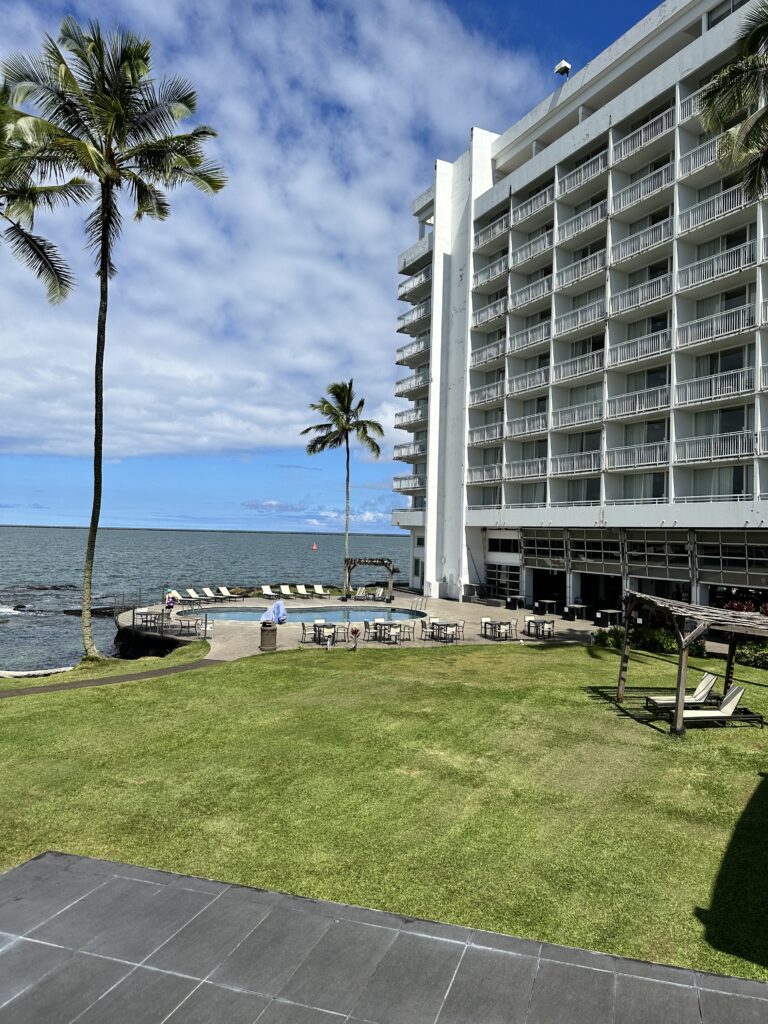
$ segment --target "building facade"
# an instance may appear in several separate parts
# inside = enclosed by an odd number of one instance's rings
[[[473,128],[470,147],[453,163],[437,161],[434,183],[413,202],[419,239],[398,257],[398,297],[408,305],[398,320],[397,363],[405,369],[395,392],[411,404],[397,414],[396,425],[406,432],[394,451],[405,472],[393,484],[409,505],[393,512],[393,521],[411,533],[410,583],[431,596],[463,598],[481,586],[488,594],[616,607],[624,587],[716,604],[746,591],[768,591],[768,204],[749,204],[737,182],[725,176],[718,162],[718,140],[706,134],[700,119],[702,88],[735,54],[734,44],[748,3],[743,0],[668,0],[502,135]]]

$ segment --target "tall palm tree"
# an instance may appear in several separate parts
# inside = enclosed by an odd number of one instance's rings
[[[317,435],[307,443],[306,450],[309,456],[344,447],[346,462],[345,491],[345,559],[349,557],[350,483],[350,439],[354,437],[364,448],[377,459],[381,453],[381,449],[375,437],[384,437],[384,429],[378,421],[361,418],[366,399],[356,399],[352,378],[347,382],[337,382],[329,384],[324,395],[319,401],[310,403],[309,408],[324,417],[324,422],[313,424],[301,431],[302,435],[313,433]]]
[[[177,77],[155,81],[151,76],[151,41],[121,29],[105,35],[95,20],[83,27],[71,16],[63,21],[58,42],[46,35],[40,56],[13,56],[2,65],[13,104],[31,104],[35,114],[18,118],[13,133],[40,149],[33,165],[41,176],[56,179],[75,171],[94,184],[97,200],[85,223],[87,244],[93,252],[100,289],[96,336],[94,403],[93,496],[83,575],[82,633],[86,657],[100,657],[93,639],[91,612],[93,567],[102,496],[103,401],[103,372],[110,279],[116,274],[114,256],[122,225],[119,198],[126,195],[137,221],[145,216],[164,221],[171,211],[164,191],[189,183],[209,195],[220,191],[226,180],[221,168],[205,160],[204,144],[216,134],[210,127],[198,126],[184,133],[176,133],[176,124],[196,112],[196,93],[187,81]]]
[[[707,131],[722,136],[718,149],[718,158],[723,169],[738,175],[748,200],[756,201],[768,191],[768,107],[760,106],[768,88],[768,0],[761,0],[744,18],[738,41],[738,57],[723,69],[709,84],[702,97],[702,120]]]

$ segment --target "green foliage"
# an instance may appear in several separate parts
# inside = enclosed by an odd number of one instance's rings
[[[661,628],[643,627],[634,630],[632,637],[632,649],[654,653],[675,654],[679,651],[677,641],[672,631]],[[624,635],[624,626],[614,626],[607,629],[597,629],[594,633],[594,645],[606,649],[622,650]],[[703,639],[698,639],[689,647],[689,652],[692,656],[705,657],[705,643]]]
[[[379,422],[361,418],[365,403],[365,398],[356,399],[352,380],[335,382],[328,385],[326,395],[316,402],[310,403],[309,409],[324,416],[324,421],[310,426],[301,431],[302,435],[313,433],[316,435],[306,446],[307,453],[312,455],[340,448],[348,444],[352,437],[356,438],[368,452],[378,458],[382,452],[375,438],[384,436],[384,430]]]
[[[738,645],[737,648],[736,660],[738,665],[764,669],[768,669],[768,644],[758,641],[750,641]]]

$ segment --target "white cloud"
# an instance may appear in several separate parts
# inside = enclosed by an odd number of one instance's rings
[[[200,116],[221,133],[214,150],[230,176],[229,188],[212,200],[190,193],[173,196],[173,217],[164,224],[126,222],[112,293],[106,367],[106,453],[116,458],[139,454],[234,451],[299,444],[298,431],[307,423],[307,406],[331,380],[352,376],[367,399],[366,411],[388,427],[384,456],[391,455],[394,381],[396,254],[415,238],[409,202],[430,181],[435,155],[453,159],[467,144],[471,125],[503,129],[544,90],[542,71],[529,54],[504,52],[488,39],[469,32],[439,0],[338,0],[333,5],[294,0],[273,4],[210,0],[118,0],[109,4],[98,0],[79,14],[122,23],[153,37],[157,71],[189,75],[200,92]],[[76,269],[81,287],[63,307],[47,308],[40,285],[4,251],[0,252],[3,316],[0,326],[0,372],[2,376],[5,452],[82,454],[89,450],[92,427],[92,366],[97,294],[92,268],[82,249],[81,213],[73,211],[38,225],[60,243]],[[5,0],[1,56],[37,45],[45,28],[55,34],[59,16],[43,21],[32,0]]]

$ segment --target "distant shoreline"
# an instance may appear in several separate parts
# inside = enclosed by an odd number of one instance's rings
[[[344,536],[343,531],[314,530],[279,530],[269,529],[259,530],[216,528],[150,527],[105,527],[99,526],[99,532],[115,531],[132,532],[198,533],[265,534],[285,535],[298,534],[321,537],[326,536]],[[0,529],[59,529],[88,531],[86,526],[47,524],[0,524]],[[373,532],[351,531],[350,537],[360,536],[381,537],[405,537],[405,532],[381,533]]]

